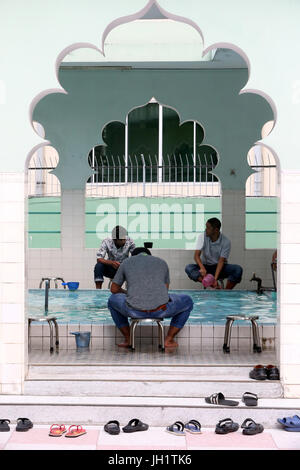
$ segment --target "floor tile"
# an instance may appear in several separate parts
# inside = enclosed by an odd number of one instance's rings
[[[273,439],[275,443],[279,449],[298,450],[300,450],[300,432],[290,432],[286,431],[283,429],[272,429],[271,432]]]
[[[84,427],[87,431],[87,434],[81,436],[76,438],[66,438],[64,435],[60,437],[51,437],[48,435],[50,426],[36,426],[28,431],[26,432],[12,432],[11,436],[4,448],[6,450],[81,450],[96,450],[96,447],[99,433],[99,429]]]
[[[97,445],[97,449],[101,450],[125,450],[129,449],[140,450],[186,450],[186,441],[185,436],[175,436],[165,431],[165,428],[156,427],[152,428],[150,427],[147,431],[137,432],[129,434],[130,433],[125,433],[121,430],[120,434],[115,436],[106,433],[103,428],[101,429]]]
[[[278,449],[270,433],[265,431],[260,434],[252,436],[244,436],[240,430],[236,432],[224,435],[219,435],[211,430],[209,431],[203,430],[202,434],[198,435],[193,435],[188,432],[186,436],[187,446],[188,450],[197,449],[247,449]]]

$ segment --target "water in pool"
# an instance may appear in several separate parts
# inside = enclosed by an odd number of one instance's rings
[[[196,324],[224,324],[226,320],[226,316],[235,314],[252,315],[259,315],[259,323],[270,324],[275,324],[277,315],[276,293],[272,292],[268,292],[259,295],[255,292],[251,291],[195,290],[172,290],[169,292],[189,294],[193,299],[194,307],[189,318],[189,323]],[[48,315],[55,315],[59,323],[88,323],[109,324],[113,324],[107,305],[107,301],[110,295],[110,291],[106,290],[80,290],[73,292],[67,290],[51,289],[49,292],[49,302]],[[44,314],[44,304],[45,294],[43,289],[30,289],[27,302],[27,316],[40,316]]]

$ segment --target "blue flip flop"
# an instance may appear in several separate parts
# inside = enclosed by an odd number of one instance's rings
[[[192,434],[201,434],[201,424],[196,420],[190,420],[189,422],[184,425],[184,429]]]
[[[184,425],[181,421],[177,421],[172,425],[167,427],[166,430],[166,431],[170,433],[178,436],[182,436],[185,435],[184,426]]]
[[[300,432],[300,417],[297,415],[292,416],[294,417],[285,417],[281,419],[279,417],[277,420],[279,423],[283,425],[285,430],[291,432]]]

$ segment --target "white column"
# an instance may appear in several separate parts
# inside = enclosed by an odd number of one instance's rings
[[[300,394],[300,189],[300,170],[294,171],[281,171],[281,202],[280,209],[281,213],[280,228],[280,248],[278,254],[279,278],[280,334],[280,375],[284,390],[284,396],[291,398],[299,398]]]
[[[24,184],[24,173],[0,173],[0,394],[22,394],[27,362],[27,324],[25,320],[25,258],[24,251],[25,229]]]
[[[64,281],[76,281],[80,279],[87,268],[84,264],[85,236],[85,190],[62,190],[61,197],[61,250],[62,248],[61,256],[63,260],[63,265]]]

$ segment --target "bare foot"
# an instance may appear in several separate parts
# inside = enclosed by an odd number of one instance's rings
[[[123,343],[120,343],[116,345],[119,347],[128,348],[130,344],[129,345],[129,340],[127,340],[125,339]]]
[[[174,348],[178,347],[178,343],[173,340],[166,340],[165,343],[165,348]]]

